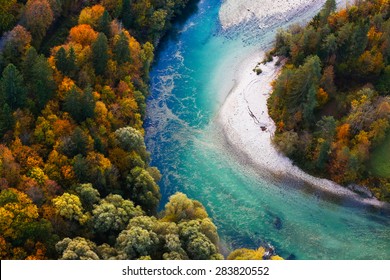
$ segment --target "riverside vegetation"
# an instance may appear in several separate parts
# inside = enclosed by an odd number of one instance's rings
[[[328,0],[321,11],[305,26],[293,25],[287,30],[280,30],[277,35],[273,50],[268,53],[269,60],[274,55],[287,59],[281,74],[273,84],[273,92],[268,101],[269,112],[278,127],[273,141],[277,148],[305,170],[317,176],[329,178],[335,182],[357,188],[366,195],[374,195],[381,200],[390,201],[390,167],[389,163],[390,153],[389,147],[390,133],[389,127],[390,113],[390,2],[386,0],[356,1],[343,9],[336,11],[336,4],[334,0]],[[356,184],[368,187],[370,192],[364,191]]]
[[[146,108],[145,99],[148,94],[149,69],[154,58],[154,49],[174,18],[182,12],[189,0],[116,0],[88,1],[66,0],[22,0],[0,1],[0,74],[0,191],[0,259],[221,259],[217,229],[201,204],[181,193],[172,196],[161,213],[156,211],[161,197],[157,183],[161,176],[157,168],[149,166],[150,157],[145,148],[143,122]],[[280,259],[260,246],[258,250],[240,249],[230,254],[229,259]]]

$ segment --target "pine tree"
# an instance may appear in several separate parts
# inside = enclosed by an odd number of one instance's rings
[[[46,104],[51,98],[54,94],[55,90],[55,83],[53,79],[53,75],[52,70],[46,58],[41,54],[37,59],[37,60],[32,69],[33,79],[31,88],[35,98],[36,102],[36,109],[39,111],[43,109]]]
[[[99,31],[105,34],[107,38],[110,38],[110,18],[109,14],[106,9],[100,19],[99,23],[98,30]]]
[[[103,75],[105,72],[108,60],[108,47],[107,38],[103,33],[99,33],[97,40],[92,44],[93,58],[93,64],[97,75]]]
[[[9,64],[4,70],[0,84],[1,99],[5,101],[10,107],[12,109],[22,108],[24,106],[26,97],[26,90],[24,86],[24,82],[22,74],[18,70],[13,64]]]
[[[92,118],[94,115],[95,101],[93,97],[92,90],[89,86],[84,92],[74,86],[72,89],[70,89],[65,98],[64,106],[64,110],[70,113],[70,114],[74,120],[80,123],[84,121],[88,118]]]
[[[73,46],[72,46],[69,51],[67,58],[68,64],[68,74],[71,78],[72,77],[74,76],[76,71],[77,71],[76,56]]]
[[[123,0],[122,5],[122,21],[126,29],[130,29],[131,28],[133,19],[132,20],[131,5],[131,0]]]
[[[13,128],[14,121],[11,108],[9,106],[6,102],[3,106],[4,107],[0,109],[0,137],[2,137],[4,133]]]
[[[312,124],[315,118],[314,117],[314,110],[317,105],[316,93],[316,89],[314,85],[312,85],[309,90],[306,98],[306,102],[304,102],[303,107],[303,116],[307,126],[308,127]]]
[[[62,46],[57,52],[55,56],[55,64],[58,70],[64,74],[66,75],[68,72],[68,61],[66,52],[64,48]]]
[[[130,53],[129,42],[127,36],[123,33],[125,32],[121,32],[119,35],[119,39],[118,40],[114,46],[114,51],[113,49],[114,55],[114,59],[119,63],[117,64],[122,64],[126,62],[130,62],[131,60]]]
[[[32,82],[33,76],[32,71],[34,64],[35,64],[38,57],[38,54],[35,48],[31,46],[27,51],[25,56],[22,62],[22,66],[23,76],[26,82],[27,83]]]

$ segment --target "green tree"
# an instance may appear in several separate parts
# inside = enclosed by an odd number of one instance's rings
[[[317,93],[316,89],[314,85],[312,85],[309,90],[306,97],[306,101],[303,106],[303,117],[306,124],[306,127],[312,126],[314,119],[315,121],[314,110],[318,104],[317,101],[316,95]]]
[[[78,70],[77,64],[76,61],[76,54],[74,50],[73,46],[71,46],[67,55],[67,73],[66,73],[69,77],[74,78],[77,70]]]
[[[336,121],[333,116],[324,116],[317,122],[316,127],[317,125],[317,130],[316,135],[322,138],[327,139],[332,142],[336,131]]]
[[[129,41],[127,37],[124,32],[119,33],[119,37],[114,46],[113,52],[114,54],[114,59],[119,63],[117,64],[121,64],[132,61],[131,60],[129,44]]]
[[[92,118],[94,115],[95,101],[92,93],[92,89],[88,88],[82,91],[74,86],[67,93],[65,97],[64,106],[64,110],[70,113],[73,119],[79,123],[86,120],[88,118]]]
[[[144,71],[144,75],[147,77],[149,77],[150,66],[153,61],[154,57],[154,49],[153,45],[149,42],[146,42],[143,46],[141,52],[141,59],[143,63]]]
[[[108,44],[106,35],[103,33],[99,33],[99,34],[96,41],[92,44],[92,48],[93,64],[97,75],[104,75],[104,74],[106,70],[108,59]]]
[[[105,34],[107,38],[110,38],[111,36],[110,25],[111,19],[110,21],[110,16],[107,10],[105,10],[99,21],[98,31],[101,32]]]
[[[223,256],[218,253],[218,243],[218,237],[215,225],[212,224],[208,218],[201,220],[192,220],[187,222],[183,222],[179,224],[179,232],[180,238],[183,244],[183,247],[187,253],[190,259],[196,259],[200,260],[211,259],[223,259]],[[203,224],[206,223],[206,226]],[[212,240],[214,240],[214,244]]]
[[[39,111],[43,109],[46,104],[53,96],[55,92],[56,85],[53,78],[53,72],[51,67],[46,58],[42,55],[40,55],[33,66],[32,71],[32,80],[30,83],[30,87],[32,91],[34,97],[36,101],[36,109]]]
[[[38,54],[35,48],[31,46],[32,47],[29,47],[23,59],[22,64],[23,76],[27,83],[31,83],[34,82],[33,79],[34,76],[33,71],[34,66],[36,63],[38,58]]]
[[[98,202],[99,202],[100,198],[100,194],[99,193],[90,183],[85,183],[87,184],[81,184],[76,187],[75,190],[81,201],[83,206],[87,211],[91,211],[93,209],[93,205]]]
[[[1,93],[0,100],[7,103],[10,107],[12,109],[22,108],[25,104],[26,98],[26,89],[24,85],[24,82],[22,74],[19,71],[13,64],[9,64],[4,70],[2,74],[2,77],[0,81],[0,89]]]
[[[7,103],[4,103],[4,104],[0,111],[0,137],[9,130],[11,130],[12,129],[14,124],[14,120],[11,109]]]
[[[315,165],[317,169],[321,171],[324,170],[326,162],[328,161],[329,157],[330,150],[331,146],[329,141],[324,140],[319,143],[320,146],[319,151],[319,153],[317,159],[315,162]]]
[[[127,127],[121,128],[116,130],[114,134],[115,134],[115,139],[118,146],[124,150],[129,152],[134,150],[135,151],[141,151],[141,150],[146,148],[142,134],[137,130],[136,129],[129,126]]]
[[[321,62],[318,56],[308,56],[303,65],[298,68],[294,74],[294,83],[288,97],[290,102],[288,104],[293,107],[298,108],[308,99],[309,95],[309,90],[311,94],[318,89],[319,81],[321,77]]]
[[[134,206],[133,201],[123,199],[120,195],[109,194],[105,199],[100,200],[99,204],[95,205],[92,213],[93,215],[92,220],[93,226],[96,231],[100,233],[109,233],[113,231],[118,232],[124,230],[131,218],[143,215],[142,209],[138,206]]]
[[[130,29],[132,27],[133,19],[132,11],[131,6],[131,0],[123,0],[122,3],[122,13],[121,18],[122,16],[122,21],[126,29]]]
[[[68,60],[66,52],[64,48],[62,46],[57,52],[55,55],[55,64],[57,69],[61,72],[66,75],[68,72],[69,68],[68,64]]]
[[[321,19],[321,25],[326,24],[326,22],[328,18],[331,13],[335,12],[337,7],[336,2],[335,0],[327,0],[324,5],[319,14]]]
[[[155,11],[154,11],[150,19],[150,30],[153,40],[155,40],[159,38],[164,30],[165,30],[167,19],[167,11],[164,9],[159,9]]]
[[[97,247],[95,243],[87,239],[80,237],[73,238],[75,239],[66,238],[59,242],[55,246],[57,251],[60,255],[60,259],[65,260],[98,260],[100,259],[97,253]]]
[[[79,127],[76,127],[71,137],[72,142],[74,145],[74,149],[73,153],[74,155],[81,154],[85,156],[87,154],[88,150],[88,134],[85,132],[78,126]]]
[[[126,253],[128,258],[131,259],[139,258],[143,256],[149,256],[155,253],[159,243],[159,239],[157,234],[151,230],[147,230],[137,226],[133,226],[128,229],[121,232],[118,237],[116,243],[116,247],[120,250]]]
[[[157,206],[161,197],[161,195],[159,191],[159,187],[149,173],[144,169],[140,167],[136,167],[131,170],[130,174],[127,178],[127,183],[128,187],[131,191],[130,193],[130,197],[134,202],[142,207],[147,213],[152,214],[156,214]]]
[[[179,192],[169,197],[169,202],[165,205],[164,214],[164,220],[171,221],[177,223],[179,223],[183,221],[187,221],[197,219],[203,219],[209,217],[203,205],[199,201],[190,199],[184,194]]]

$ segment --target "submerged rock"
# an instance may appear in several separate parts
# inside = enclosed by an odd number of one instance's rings
[[[297,259],[295,254],[292,253],[285,259],[290,260],[296,260]]]
[[[282,220],[278,217],[276,217],[273,222],[274,227],[278,230],[281,230],[283,226],[282,224]]]

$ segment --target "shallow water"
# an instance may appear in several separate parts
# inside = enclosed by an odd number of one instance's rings
[[[169,196],[177,191],[182,191],[192,198],[201,201],[217,226],[223,248],[229,250],[241,247],[254,247],[270,242],[281,256],[302,259],[390,259],[390,218],[380,211],[339,198],[323,194],[301,183],[273,176],[262,170],[254,170],[231,153],[225,144],[214,120],[233,83],[234,67],[249,53],[269,45],[279,23],[271,25],[265,29],[255,29],[252,24],[243,24],[227,31],[221,29],[218,17],[221,0],[204,0],[199,2],[197,11],[188,17],[186,21],[177,25],[162,44],[151,74],[151,95],[148,101],[148,115],[145,123],[147,148],[152,154],[152,165],[157,166],[163,174],[160,186],[163,197],[161,205],[165,204]],[[293,19],[297,21],[306,20],[313,12]]]

